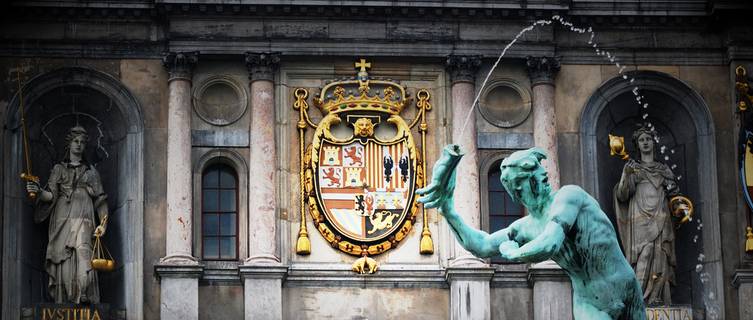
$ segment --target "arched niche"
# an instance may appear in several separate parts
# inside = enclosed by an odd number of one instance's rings
[[[51,167],[60,160],[64,152],[64,140],[69,128],[78,123],[86,128],[89,134],[86,156],[100,173],[108,200],[110,215],[107,233],[103,239],[117,262],[116,271],[109,273],[99,273],[101,301],[130,319],[141,319],[143,302],[143,119],[141,108],[135,97],[116,79],[104,73],[86,68],[74,67],[60,69],[35,77],[22,88],[24,110],[30,141],[33,173],[39,176],[42,183],[46,183]],[[33,307],[37,303],[47,301],[46,289],[47,279],[43,264],[47,242],[47,223],[34,224],[31,201],[26,200],[24,183],[17,178],[25,167],[19,109],[19,97],[17,93],[8,105],[9,114],[6,119],[3,208],[3,282],[2,318],[18,319],[21,309]]]
[[[724,305],[720,234],[713,121],[708,108],[702,97],[685,83],[667,74],[651,71],[638,71],[627,74],[628,79],[635,78],[633,84],[621,77],[614,78],[601,85],[589,99],[581,116],[582,166],[582,180],[585,189],[595,196],[604,210],[614,223],[613,189],[620,176],[625,161],[609,155],[608,134],[624,136],[627,149],[632,157],[636,156],[631,138],[637,124],[650,121],[660,133],[660,141],[656,146],[657,159],[671,166],[679,179],[680,190],[694,200],[696,219],[675,231],[675,246],[677,258],[676,279],[677,285],[672,292],[673,303],[692,304],[698,317],[713,310],[723,317]],[[637,104],[633,90],[637,87],[644,98],[641,103],[649,103],[648,109]],[[664,154],[660,150],[664,146]]]

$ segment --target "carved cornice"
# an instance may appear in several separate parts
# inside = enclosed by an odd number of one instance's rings
[[[169,74],[168,82],[173,80],[180,79],[191,81],[193,70],[198,61],[199,52],[197,50],[193,52],[170,52],[164,53],[162,58],[163,66],[168,70]]]
[[[280,60],[280,52],[264,52],[258,53],[250,52],[246,52],[245,59],[249,74],[249,78],[252,82],[259,80],[274,81],[274,74],[278,67]]]
[[[446,68],[450,75],[450,79],[453,84],[459,82],[474,82],[476,72],[482,63],[480,55],[467,56],[455,55],[451,55],[447,57],[446,64]]]
[[[531,83],[532,87],[539,84],[552,84],[557,73],[560,69],[560,63],[558,58],[554,57],[535,57],[529,56],[527,58],[526,65]]]

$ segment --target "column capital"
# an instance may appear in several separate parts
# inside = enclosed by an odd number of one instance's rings
[[[448,55],[445,66],[450,75],[451,83],[464,82],[469,82],[473,83],[475,78],[475,74],[482,62],[480,55],[467,56],[465,55]]]
[[[163,65],[169,73],[169,77],[168,82],[177,79],[182,79],[191,81],[193,70],[198,61],[199,51],[194,51],[192,52],[167,52],[163,53],[162,60]]]
[[[280,52],[245,52],[245,59],[249,74],[249,79],[253,81],[261,80],[274,81],[274,73],[278,67],[280,60]]]
[[[555,57],[539,57],[527,56],[526,65],[531,82],[531,86],[539,84],[553,84],[556,75],[560,69],[560,65],[559,58]]]

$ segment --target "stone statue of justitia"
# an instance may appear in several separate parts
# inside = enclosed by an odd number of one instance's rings
[[[631,159],[623,166],[621,178],[615,188],[614,197],[615,209],[620,237],[626,257],[634,269],[642,290],[646,305],[671,305],[670,285],[674,283],[676,261],[674,227],[668,203],[670,198],[679,194],[675,176],[668,166],[655,160],[655,151],[656,131],[644,125],[633,133],[632,140],[640,154],[638,161]]]
[[[49,277],[48,285],[49,293],[56,303],[99,303],[99,293],[97,273],[91,266],[93,252],[92,237],[104,235],[106,228],[106,219],[108,212],[106,198],[98,171],[84,160],[84,152],[88,137],[86,130],[80,126],[72,127],[66,137],[66,155],[62,162],[55,164],[50,174],[46,189],[33,182],[27,182],[27,191],[38,193],[34,217],[37,224],[49,218],[48,241],[45,260],[45,268]]]

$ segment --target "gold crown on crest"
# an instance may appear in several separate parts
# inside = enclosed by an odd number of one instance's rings
[[[325,85],[318,97],[313,99],[315,105],[324,113],[336,113],[352,111],[375,111],[384,112],[395,115],[399,114],[410,101],[406,94],[405,88],[396,82],[385,80],[370,80],[367,69],[371,68],[371,64],[364,59],[359,59],[361,60],[355,63],[355,68],[359,70],[355,79],[336,81]]]

